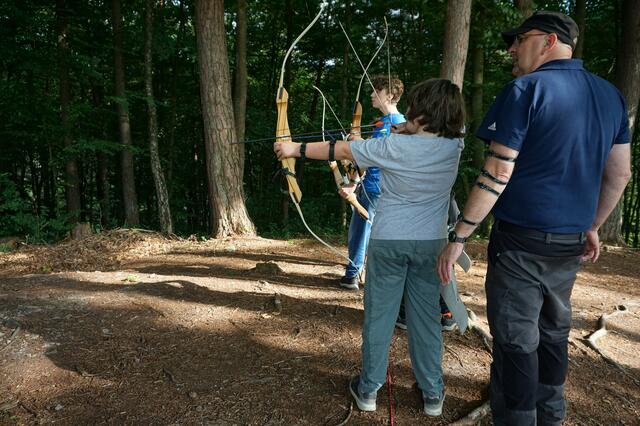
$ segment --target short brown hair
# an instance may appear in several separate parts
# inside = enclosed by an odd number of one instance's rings
[[[408,107],[406,117],[409,121],[416,119],[419,124],[424,125],[423,130],[448,138],[458,138],[464,136],[464,126],[465,114],[463,97],[457,85],[447,79],[437,79],[433,78],[419,83],[412,88],[408,96],[407,103]]]
[[[387,92],[392,96],[392,102],[397,103],[401,97],[404,91],[404,85],[402,81],[396,76],[382,75],[375,75],[372,80],[372,84],[376,91],[380,91],[387,88]]]

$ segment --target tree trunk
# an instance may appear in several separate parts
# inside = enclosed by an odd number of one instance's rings
[[[472,77],[471,100],[471,132],[476,132],[483,118],[483,90],[484,68],[484,49],[480,44],[472,50]],[[474,146],[473,157],[473,166],[479,169],[484,165],[484,144],[480,143]]]
[[[181,43],[183,37],[185,17],[184,8],[184,2],[180,0],[179,4],[179,13],[178,17],[179,21],[178,31],[176,36],[175,53],[172,60],[173,65],[172,70],[172,76],[169,88],[170,107],[168,133],[169,133],[167,150],[168,152],[168,164],[167,177],[169,198],[171,198],[173,190],[173,186],[172,182],[175,153],[175,138],[177,122],[177,104],[178,100],[177,89],[177,84],[180,73],[179,72],[180,60],[179,62]]]
[[[235,126],[232,107],[229,71],[224,20],[224,0],[196,0],[196,29],[198,53],[198,66],[200,78],[200,88],[203,118],[209,199],[212,212],[211,232],[215,238],[238,234],[255,234],[255,228],[248,215],[244,201],[243,178],[238,144],[232,144],[236,139]]]
[[[238,0],[237,26],[236,43],[236,66],[233,103],[236,132],[238,142],[244,141],[245,137],[246,112],[247,90],[247,15],[247,7],[246,0]],[[243,171],[244,166],[244,148],[243,145],[239,151],[240,155],[240,164]]]
[[[68,29],[67,17],[68,13],[67,6],[65,0],[57,0],[58,48],[58,52],[60,84],[60,118],[63,129],[63,139],[65,148],[69,148],[74,144],[70,120],[69,112],[71,101],[71,90],[69,72],[69,65],[70,49],[67,41]],[[79,179],[78,168],[75,157],[71,157],[66,161],[65,168],[66,172],[65,181],[65,194],[67,211],[70,215],[68,221],[72,224],[78,223],[81,210],[81,200],[79,186]]]
[[[581,59],[583,56],[584,41],[585,37],[586,25],[586,0],[576,0],[575,9],[575,20],[579,28],[579,35],[578,40],[573,56],[575,58]]]
[[[464,73],[468,47],[471,12],[471,0],[450,0],[448,4],[444,39],[443,58],[440,71],[440,77],[449,79],[462,89],[464,78]]]
[[[117,111],[119,125],[120,141],[123,146],[121,157],[122,186],[125,221],[126,225],[131,226],[135,226],[139,225],[139,216],[137,196],[135,185],[135,179],[132,146],[132,142],[128,108],[128,103],[125,90],[125,78],[123,54],[122,20],[120,8],[120,0],[112,0],[112,19],[114,43],[114,60],[115,88]]]
[[[627,102],[630,132],[633,141],[638,105],[640,98],[640,56],[640,2],[636,0],[625,0],[623,4],[622,45],[618,51],[615,82]],[[600,230],[600,237],[603,242],[618,243],[622,242],[621,236],[623,204],[622,198]]]
[[[145,94],[147,99],[148,115],[149,144],[151,168],[156,191],[159,220],[162,233],[166,235],[173,233],[173,228],[168,194],[159,154],[158,145],[158,136],[157,113],[153,92],[152,57],[153,15],[154,0],[146,0],[144,51],[145,85]]]

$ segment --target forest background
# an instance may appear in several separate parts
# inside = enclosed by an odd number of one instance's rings
[[[82,226],[98,231],[125,226],[159,230],[166,234],[218,237],[253,233],[278,239],[306,233],[300,220],[289,212],[290,202],[271,146],[276,126],[275,96],[285,51],[319,11],[320,2],[297,0],[252,1],[132,0],[43,1],[11,0],[0,2],[0,153],[0,236],[18,236],[35,243],[55,241]],[[485,148],[472,134],[500,88],[511,79],[510,61],[499,31],[515,26],[536,9],[557,10],[574,17],[582,31],[575,57],[582,58],[587,69],[617,85],[627,100],[633,132],[640,92],[640,2],[629,0],[514,1],[490,0],[327,1],[324,13],[296,47],[284,70],[284,85],[289,92],[289,122],[292,133],[320,132],[323,102],[313,85],[321,88],[345,128],[349,128],[352,109],[362,71],[338,24],[342,22],[363,62],[367,62],[385,36],[384,17],[388,22],[387,42],[368,73],[399,75],[407,89],[424,79],[445,74],[443,58],[458,57],[464,75],[463,90],[467,103],[467,140],[455,189],[459,203],[463,204],[482,163]],[[301,205],[310,227],[320,235],[344,236],[351,212],[338,195],[328,167],[325,162],[298,162],[297,176],[304,196]],[[640,182],[638,132],[633,133],[633,177],[617,210],[602,232],[604,240],[640,247]],[[363,125],[377,119],[369,101],[370,87],[365,83],[361,95],[364,105]],[[339,126],[327,111],[326,128]],[[462,34],[467,36],[465,43],[450,43]]]

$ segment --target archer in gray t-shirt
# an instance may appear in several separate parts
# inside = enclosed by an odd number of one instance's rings
[[[440,282],[436,269],[437,257],[445,243],[447,215],[450,192],[456,177],[460,155],[463,147],[464,103],[459,88],[448,79],[430,79],[416,85],[408,95],[406,121],[402,130],[408,134],[396,134],[364,141],[339,141],[333,145],[325,143],[298,144],[278,141],[274,143],[274,151],[280,159],[303,156],[314,159],[353,159],[361,168],[378,167],[381,171],[381,193],[369,242],[364,301],[364,319],[362,335],[362,372],[350,380],[349,389],[361,411],[375,411],[377,390],[385,383],[388,360],[388,352],[401,301],[405,300],[411,360],[414,374],[423,395],[424,413],[430,416],[441,416],[445,392],[442,368],[442,339],[439,302]]]
[[[392,134],[384,137],[351,142],[350,148],[354,159],[360,168],[377,167],[381,169],[381,196],[376,209],[376,215],[371,234],[371,239],[394,240],[433,240],[447,238],[447,214],[451,188],[457,176],[459,157],[464,146],[463,139],[451,139],[435,136]]]

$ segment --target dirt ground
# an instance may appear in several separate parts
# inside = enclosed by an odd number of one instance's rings
[[[378,411],[367,414],[352,406],[347,387],[348,379],[359,371],[363,291],[345,291],[338,286],[343,260],[312,240],[280,241],[257,238],[197,241],[164,239],[146,231],[114,231],[48,247],[20,247],[17,251],[0,254],[0,424],[30,424],[289,425],[390,424],[390,399],[395,425],[449,424],[463,417],[486,400],[491,356],[477,333],[445,333],[444,369],[447,392],[443,416],[433,419],[423,416],[420,398],[414,387],[405,331],[396,331],[390,354],[391,399],[386,385],[378,393]],[[567,389],[568,425],[640,425],[640,251],[608,247],[598,263],[586,265],[580,273],[573,294],[573,321]],[[458,273],[462,299],[478,316],[481,327],[486,327],[483,281],[486,268],[484,242],[472,242],[469,247],[474,262],[469,274]],[[603,353],[621,365],[617,368],[587,346],[583,338],[595,330],[600,315],[613,312],[618,305],[627,305],[627,311],[610,319],[609,333],[599,341]],[[490,415],[481,424],[491,424]]]

